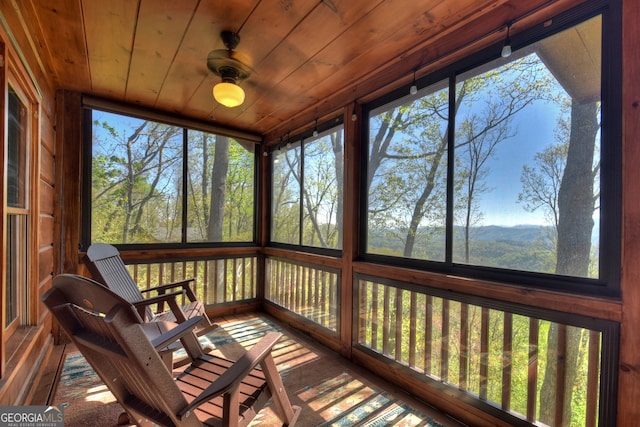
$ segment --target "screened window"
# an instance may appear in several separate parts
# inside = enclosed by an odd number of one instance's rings
[[[254,218],[254,179],[255,173],[254,144],[245,143],[226,136],[199,131],[189,130],[188,135],[188,181],[187,192],[188,196],[187,211],[188,215],[187,240],[193,242],[253,242]]]
[[[445,261],[445,233],[446,221],[448,138],[447,134],[449,97],[448,82],[444,81],[419,91],[417,98],[409,97],[372,111],[370,115],[370,133],[367,176],[368,212],[368,253],[441,261]]]
[[[343,197],[343,126],[338,126],[321,133],[278,148],[272,152],[272,213],[271,238],[272,242],[330,249],[342,249]]]
[[[91,206],[90,241],[118,244],[177,244],[204,242],[250,242],[254,240],[254,209],[255,151],[254,144],[236,140],[228,137],[166,124],[92,109]]]
[[[455,165],[453,262],[590,278],[599,278],[599,186],[601,104],[600,85],[602,19],[596,17],[517,52],[507,62],[500,60],[457,77],[456,90],[457,101],[455,144],[456,161]]]
[[[617,173],[615,144],[604,146],[601,142],[604,111],[601,93],[603,16],[597,15],[582,22],[514,51],[512,55],[473,67],[465,63],[465,71],[446,73],[450,77],[425,87],[416,94],[374,106],[369,112],[368,138],[366,252],[374,257],[381,255],[416,262],[451,271],[488,273],[492,278],[502,270],[530,273],[529,280],[537,274],[603,280],[601,252],[601,229],[607,228],[615,241],[616,223],[602,221],[601,209],[605,206],[610,212],[609,218],[616,218],[616,203],[605,204],[604,198],[615,199],[606,193],[615,187]],[[608,137],[615,139],[613,126]]]

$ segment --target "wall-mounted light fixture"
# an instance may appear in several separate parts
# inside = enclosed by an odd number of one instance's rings
[[[509,22],[507,25],[507,33],[505,41],[501,51],[501,57],[506,58],[510,56],[512,52],[511,42],[510,35],[510,28],[513,22]]]
[[[413,75],[413,79],[411,87],[410,85],[409,93],[412,95],[413,95],[417,94],[418,88],[417,90],[416,79],[416,70],[414,70]]]

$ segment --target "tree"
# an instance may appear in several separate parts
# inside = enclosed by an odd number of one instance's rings
[[[295,177],[300,175],[300,147],[293,147],[283,151],[279,150],[275,151],[273,155],[273,160],[272,203],[272,221],[271,225],[272,235],[272,240],[276,242],[298,244],[300,232],[300,183]]]
[[[483,182],[489,170],[487,164],[488,160],[492,158],[498,144],[508,139],[513,134],[509,134],[509,123],[506,119],[493,129],[487,126],[480,132],[476,130],[477,125],[486,121],[471,115],[460,127],[460,133],[466,136],[466,148],[461,154],[467,159],[458,169],[464,184],[464,190],[460,191],[460,202],[463,206],[462,210],[463,216],[462,224],[464,237],[464,259],[465,263],[470,263],[470,251],[471,231],[472,227],[480,222],[483,216],[481,212],[478,213],[476,197],[490,189]],[[489,120],[496,115],[489,113]]]
[[[223,232],[225,212],[226,188],[227,175],[229,167],[229,138],[224,136],[216,135],[215,140],[215,149],[214,160],[212,165],[211,182],[211,192],[209,214],[210,212],[207,228],[207,237],[209,241],[218,242],[223,241]]]
[[[594,191],[594,179],[598,174],[599,166],[594,167],[595,142],[599,127],[599,102],[582,103],[572,98],[571,105],[571,124],[566,164],[558,192],[558,225],[556,274],[578,277],[588,277],[591,251],[591,236],[594,224],[593,217],[598,192]],[[548,357],[544,379],[541,390],[540,421],[550,424],[557,420],[553,415],[559,416],[562,423],[568,424],[572,416],[572,403],[573,387],[576,377],[582,328],[561,328],[556,324],[552,324],[548,336]],[[563,380],[566,385],[564,389],[562,412],[556,414],[556,400],[551,397],[556,395],[556,383]],[[556,355],[565,359],[565,379],[557,379],[558,367]]]
[[[326,248],[340,248],[342,243],[344,169],[343,154],[343,134],[341,126],[323,136],[288,147],[283,153],[274,153],[273,224],[274,240],[287,243],[298,244],[302,238],[301,244]],[[303,227],[301,235],[299,226]]]
[[[447,89],[436,90],[411,102],[390,109],[372,117],[367,183],[370,230],[383,229],[402,242],[404,257],[421,257],[415,253],[416,242],[421,239],[427,240],[431,237],[440,237],[445,220],[446,181],[452,181],[457,191],[467,178],[466,192],[456,191],[456,210],[468,228],[472,222],[471,213],[479,193],[488,189],[481,187],[482,169],[498,144],[508,140],[511,135],[509,127],[513,117],[536,100],[547,99],[550,77],[535,55],[529,55],[489,71],[465,79],[457,83],[454,108],[456,121],[455,150],[462,159],[465,155],[473,162],[459,167],[456,176],[447,176],[448,147],[450,118],[449,105],[449,94]]]
[[[175,203],[180,199],[179,176],[175,172],[182,158],[179,136],[181,129],[151,121],[131,120],[120,131],[108,122],[96,122],[94,128],[102,129],[101,138],[94,142],[93,176],[97,179],[93,179],[93,240],[121,243],[144,242],[172,239],[176,225],[177,211],[180,207]]]
[[[547,146],[542,152],[535,154],[533,167],[524,165],[520,180],[522,187],[522,191],[518,197],[518,202],[523,203],[526,210],[532,212],[541,209],[547,219],[553,226],[555,234],[552,241],[556,243],[559,218],[559,211],[558,200],[559,190],[566,164],[568,145],[568,139],[558,144]]]

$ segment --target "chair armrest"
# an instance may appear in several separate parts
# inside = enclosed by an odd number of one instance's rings
[[[182,419],[186,418],[193,409],[215,397],[223,394],[237,387],[244,378],[260,363],[271,353],[272,349],[282,336],[282,334],[277,332],[270,332],[265,336],[204,390],[188,405],[185,408],[178,412],[178,416]]]
[[[141,306],[142,307],[146,307],[146,306],[164,302],[169,302],[170,300],[174,300],[185,293],[184,289],[179,291],[171,292],[172,293],[158,295],[146,298],[142,300],[134,302],[133,305],[137,307]]]
[[[151,342],[152,344],[157,350],[166,347],[172,343],[176,341],[192,331],[202,320],[202,316],[196,316],[182,323],[178,324],[174,327],[170,329],[166,332],[152,339]]]
[[[172,292],[171,293],[158,295],[141,300],[133,303],[139,314],[143,319],[145,318],[144,313],[146,307],[153,304],[158,304],[160,306],[165,302],[167,302],[178,323],[183,323],[186,319],[184,313],[177,302],[177,297],[185,294],[184,288],[183,290]]]
[[[160,284],[146,289],[141,290],[142,293],[146,293],[151,292],[164,290],[179,287],[183,287],[188,284],[195,281],[195,278],[191,278],[168,283],[164,284]]]
[[[161,284],[147,289],[141,290],[141,293],[157,292],[162,295],[167,290],[176,288],[180,287],[185,290],[188,297],[190,301],[195,301],[196,297],[189,283],[195,282],[195,278],[186,279],[165,284]]]

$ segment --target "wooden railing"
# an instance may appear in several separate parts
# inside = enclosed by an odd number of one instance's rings
[[[146,289],[160,283],[167,283],[189,278],[195,278],[194,290],[199,299],[207,305],[211,305],[248,300],[257,298],[257,256],[239,256],[222,258],[181,261],[170,261],[139,263],[130,263],[128,267],[135,281],[141,289]]]
[[[608,377],[615,372],[615,357],[606,351],[618,335],[615,323],[590,319],[537,309],[535,313],[526,308],[430,288],[371,277],[360,276],[357,281],[357,346],[397,364],[400,369],[407,369],[409,375],[422,377],[424,381],[468,401],[488,412],[500,415],[496,409],[500,409],[506,421],[513,424],[532,423],[552,425],[595,426],[602,414],[609,414],[616,409],[610,407],[615,390]]]
[[[464,401],[510,425],[594,426],[615,423],[615,407],[618,322],[533,307],[413,283],[361,273],[354,273],[354,350],[387,367],[393,381],[398,374],[419,382],[412,392],[432,388]],[[340,339],[340,302],[341,270],[323,257],[316,264],[311,257],[295,255],[291,259],[269,253],[265,258],[264,300],[306,320],[322,334]],[[209,305],[255,300],[258,294],[258,254],[237,254],[233,256],[181,261],[128,259],[131,274],[142,289],[160,283],[195,277],[197,295]]]
[[[338,301],[340,277],[339,270],[323,266],[271,257],[266,257],[265,286],[265,298],[273,303],[285,308],[334,332],[339,329],[339,306]]]

